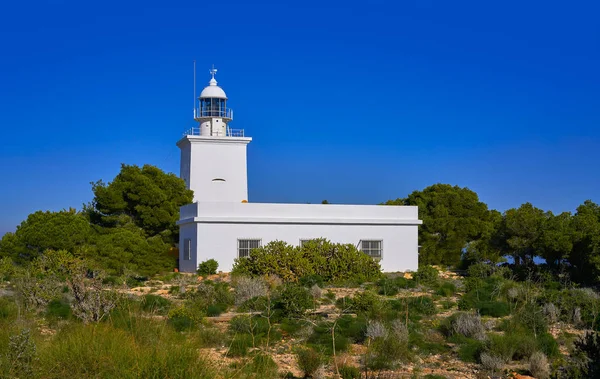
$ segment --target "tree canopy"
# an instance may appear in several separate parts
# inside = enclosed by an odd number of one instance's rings
[[[120,172],[113,181],[107,184],[101,181],[92,183],[94,198],[89,212],[92,222],[107,227],[114,227],[125,224],[131,220],[134,224],[143,229],[147,236],[161,235],[165,242],[176,243],[178,239],[178,229],[176,222],[179,217],[179,207],[192,202],[193,198],[193,192],[186,188],[184,181],[173,174],[168,174],[156,167],[149,165],[141,167],[123,164]]]
[[[15,233],[7,233],[0,242],[0,253],[4,256],[10,256],[17,261],[29,261],[49,249],[54,250],[65,250],[76,254],[86,244],[90,242],[91,232],[90,223],[84,214],[73,209],[56,212],[45,211],[38,211],[29,215],[17,228]]]
[[[490,234],[494,226],[494,216],[488,209],[487,205],[480,201],[476,193],[467,188],[463,188],[446,184],[436,184],[419,191],[414,191],[408,197],[387,201],[385,205],[415,205],[419,207],[419,216],[424,224],[419,228],[420,256],[420,262],[424,264],[435,264],[458,265],[461,259],[462,254],[467,245],[485,237]]]
[[[186,188],[184,181],[153,166],[122,165],[120,173],[108,185],[101,181],[92,183],[94,197],[90,205],[84,206],[83,212],[73,209],[56,212],[38,211],[32,214],[18,226],[15,233],[7,233],[0,241],[0,256],[8,256],[18,262],[31,261],[47,250],[65,250],[76,256],[83,257],[112,273],[121,272],[126,269],[135,271],[141,274],[149,274],[172,269],[176,263],[175,257],[169,254],[169,249],[173,247],[178,240],[178,229],[176,222],[179,217],[179,207],[191,202],[194,194]]]

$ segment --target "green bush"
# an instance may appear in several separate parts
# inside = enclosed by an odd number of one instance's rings
[[[446,281],[444,282],[443,282],[438,286],[436,290],[436,294],[447,297],[452,296],[456,293],[456,288],[455,284],[451,282]]]
[[[245,368],[244,372],[250,374],[256,374],[258,378],[277,378],[278,367],[276,363],[271,356],[265,353],[259,352],[254,356],[250,365]]]
[[[71,308],[68,302],[63,299],[57,299],[52,301],[48,304],[46,316],[51,319],[60,319],[64,320],[72,318],[72,313]]]
[[[307,288],[298,285],[292,284],[286,284],[278,295],[275,300],[275,309],[279,310],[283,317],[298,316],[302,316],[305,312],[305,311],[313,306],[313,300]]]
[[[227,356],[237,357],[246,356],[248,353],[249,348],[253,348],[254,341],[251,335],[247,334],[235,334],[229,346],[229,350],[227,352]]]
[[[13,319],[17,317],[18,313],[18,308],[16,303],[13,299],[5,297],[0,297],[0,319]]]
[[[236,258],[232,273],[253,276],[276,275],[286,282],[297,282],[301,277],[316,275],[321,277],[325,282],[338,282],[351,281],[362,282],[377,279],[381,274],[380,266],[378,262],[359,250],[352,244],[335,244],[323,239],[312,240],[300,247],[293,246],[281,241],[275,241],[251,251],[248,257]]]
[[[309,348],[302,348],[297,351],[297,362],[299,367],[303,372],[306,377],[312,377],[322,364],[322,358],[320,354],[314,350]]]
[[[385,296],[393,296],[399,293],[400,289],[407,289],[416,287],[416,283],[414,280],[410,280],[400,276],[393,278],[385,277],[378,280],[376,284],[378,288],[378,293]]]
[[[433,267],[428,265],[424,265],[419,267],[417,271],[414,275],[414,280],[419,284],[423,285],[434,286],[438,283],[439,273],[437,269]]]
[[[333,353],[333,341],[332,334],[333,322],[323,322],[315,325],[313,332],[306,342],[311,346],[313,346],[321,351],[325,354],[330,355]],[[338,332],[339,328],[336,328],[335,339],[335,347],[336,353],[348,350],[350,343],[349,338]]]
[[[463,343],[460,346],[458,351],[459,359],[464,362],[479,363],[479,358],[485,347],[485,343],[474,339],[465,339]]]
[[[168,314],[168,322],[174,327],[176,331],[183,331],[192,329],[199,325],[201,321],[204,314],[200,311],[192,308],[187,307],[185,305],[175,308],[171,309]]]
[[[170,308],[171,302],[167,299],[161,296],[150,294],[148,294],[143,297],[142,301],[142,305],[141,307],[144,311],[154,313],[162,314],[166,314]]]
[[[544,353],[547,357],[552,358],[556,358],[560,356],[560,351],[558,343],[550,333],[543,333],[537,337],[537,346],[540,351]]]
[[[354,366],[344,365],[343,365],[339,367],[339,372],[342,379],[360,379],[361,377],[361,373],[359,368]]]
[[[218,262],[214,259],[210,259],[202,262],[198,265],[197,274],[200,275],[204,276],[213,275],[217,273],[218,266]]]
[[[311,275],[307,275],[300,278],[299,280],[299,284],[307,288],[311,288],[315,285],[317,285],[322,288],[324,287],[324,280],[320,275],[312,274]]]

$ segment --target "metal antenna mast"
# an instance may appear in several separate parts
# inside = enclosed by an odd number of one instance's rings
[[[194,60],[193,63],[193,85],[194,97],[193,95],[194,103],[194,107],[193,105],[194,113],[194,118],[196,118],[197,117],[196,112],[197,112],[196,107],[196,60]]]

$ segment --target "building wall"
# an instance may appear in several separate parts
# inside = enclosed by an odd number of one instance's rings
[[[280,240],[293,245],[299,245],[301,239],[327,238],[333,242],[350,243],[358,247],[360,240],[383,240],[383,247],[381,265],[383,270],[388,272],[414,270],[418,269],[418,224],[418,207],[349,205],[295,204],[228,203],[194,203],[181,208],[181,241],[189,236],[195,236],[195,257],[190,261],[183,261],[183,250],[180,244],[180,270],[185,271],[194,271],[198,263],[211,258],[217,260],[221,271],[230,271],[238,254],[238,239],[261,239],[263,246],[271,241]]]
[[[187,136],[178,142],[181,152],[181,171],[180,176],[185,180],[188,188],[194,190],[194,201],[211,202],[240,202],[248,199],[246,159],[246,147],[252,138]]]

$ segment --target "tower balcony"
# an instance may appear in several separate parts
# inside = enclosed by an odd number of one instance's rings
[[[227,128],[225,132],[213,131],[210,136],[213,137],[244,137],[244,129],[235,129]],[[193,127],[184,132],[183,135],[184,137],[189,135],[194,136],[200,136],[202,135],[200,127]]]

